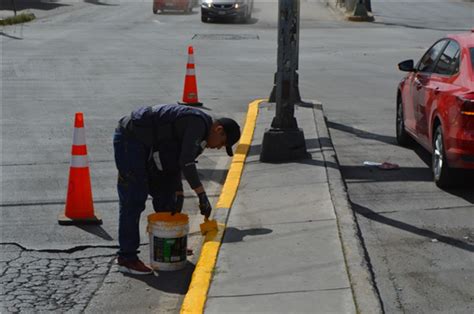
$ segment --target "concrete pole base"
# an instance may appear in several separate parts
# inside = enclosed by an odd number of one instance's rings
[[[375,20],[373,16],[371,15],[365,17],[361,16],[349,16],[348,15],[347,20],[357,22],[373,22]]]
[[[307,152],[303,129],[278,129],[272,128],[265,130],[260,157],[261,162],[275,163],[284,162],[301,159],[309,158],[310,156]]]
[[[347,19],[351,21],[370,22],[374,21],[374,18],[373,14],[369,13],[363,3],[358,2],[354,10],[353,15],[348,16]]]

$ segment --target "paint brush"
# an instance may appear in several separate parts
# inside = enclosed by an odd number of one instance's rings
[[[204,221],[200,226],[201,234],[204,235],[208,232],[216,230],[218,230],[218,228],[216,220],[210,220],[206,217],[205,216]]]

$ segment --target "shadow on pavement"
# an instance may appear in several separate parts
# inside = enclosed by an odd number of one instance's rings
[[[3,32],[0,32],[0,36],[2,36],[17,40],[23,40],[23,38],[14,36],[12,35],[7,34]]]
[[[347,183],[354,184],[360,183],[383,182],[429,182],[434,185],[432,172],[429,167],[402,167],[398,170],[383,170],[376,167],[356,166],[341,166],[340,168],[344,179]],[[474,182],[474,172],[466,170],[457,174],[457,182],[460,182],[457,186],[447,189],[443,189],[444,192],[454,195],[467,201],[472,204],[474,204],[474,196],[473,192]]]
[[[332,147],[332,145],[330,139],[326,138],[322,138],[318,139],[314,138],[308,138],[310,139],[305,139],[306,145],[307,150],[316,149],[321,149],[321,147]],[[249,151],[248,156],[253,156],[260,155],[262,146],[261,144],[257,144],[255,145],[251,145]],[[247,145],[242,145],[243,148],[249,146]]]
[[[474,252],[474,245],[468,243],[448,236],[445,236],[430,230],[419,228],[415,226],[390,218],[384,216],[380,214],[375,212],[368,208],[355,203],[351,202],[352,207],[355,212],[363,216],[368,219],[399,229],[424,237],[431,239],[436,239],[440,242],[471,252]]]
[[[411,148],[418,156],[427,166],[429,169],[431,166],[432,161],[431,158],[432,158],[430,153],[417,143],[413,142],[410,146],[409,148]]]
[[[64,6],[71,6],[68,4],[57,3],[52,1],[32,0],[14,0],[14,4],[17,11],[20,11],[26,9],[49,10]],[[11,0],[2,0],[0,3],[0,10],[13,10],[13,4]]]
[[[208,181],[215,182],[221,184],[223,183],[227,175],[228,171],[228,169],[200,169],[198,166],[198,173],[201,178],[203,178],[203,181]]]
[[[86,225],[80,226],[82,225],[77,225],[76,227],[103,239],[108,241],[112,241],[114,240],[101,226],[93,225]]]
[[[474,172],[465,175],[464,178],[462,182],[466,183],[466,187],[458,188],[446,189],[445,192],[449,193],[464,199],[465,200],[473,204],[474,204],[474,195],[473,191],[474,185]],[[470,183],[468,185],[467,182],[468,182]]]
[[[336,163],[328,161],[317,160],[313,159],[302,159],[294,162],[302,164],[317,166],[320,167],[327,167],[331,168],[338,169],[338,165]]]
[[[17,11],[28,9],[45,10],[51,10],[55,9],[59,7],[67,6],[71,6],[71,4],[58,3],[60,1],[30,0],[14,0],[14,4]],[[0,3],[0,10],[13,10],[13,4],[12,0],[2,0]],[[118,6],[118,4],[110,4],[102,2],[98,0],[83,0],[83,2],[96,5],[107,6]]]
[[[351,180],[351,183],[355,183],[359,180],[362,182],[381,182],[394,181],[406,182],[408,181],[433,182],[433,176],[431,170],[431,154],[419,144],[413,141],[409,148],[413,150],[426,165],[428,167],[402,167],[398,170],[392,170],[388,171],[379,169],[377,167],[355,166],[340,166],[341,171],[345,180]],[[458,186],[450,189],[445,189],[444,191],[464,199],[474,204],[474,196],[472,192],[472,187],[474,187],[474,171],[462,170],[457,175]],[[395,137],[380,135],[368,132],[335,122],[327,121],[328,127],[356,135],[357,137],[365,139],[373,139],[391,145],[398,145]],[[320,139],[322,148],[330,144],[330,139]]]
[[[232,243],[239,242],[243,241],[244,237],[248,236],[252,236],[269,234],[273,232],[273,230],[265,228],[260,228],[240,229],[233,227],[229,227],[225,229],[225,232],[224,237],[222,243]]]
[[[96,0],[84,0],[85,3],[94,4],[94,5],[109,6],[119,6],[119,4],[110,4],[106,3]]]
[[[361,165],[362,166],[340,166],[341,171],[345,180],[349,180],[351,184],[359,182],[363,183],[374,182],[425,182],[429,182],[433,180],[430,168],[420,167],[401,167],[397,170],[383,170],[376,167],[365,166]]]
[[[124,276],[133,278],[141,281],[145,283],[152,288],[161,291],[168,293],[184,295],[188,290],[192,275],[196,266],[188,261],[184,269],[179,271],[172,271],[164,272],[166,271],[156,272],[154,276],[148,275],[150,276],[123,274]]]
[[[387,136],[369,132],[355,128],[342,124],[330,121],[327,121],[327,125],[329,129],[334,129],[355,135],[360,138],[367,139],[371,139],[379,141],[384,143],[393,145],[397,145],[396,138],[393,136]]]

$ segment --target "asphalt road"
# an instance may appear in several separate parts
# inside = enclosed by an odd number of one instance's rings
[[[338,74],[331,66],[323,73],[337,83],[340,91],[327,93],[326,89],[321,88],[321,96],[329,119],[328,123],[349,192],[353,208],[356,213],[379,292],[387,313],[471,313],[474,306],[474,254],[474,200],[472,175],[465,178],[465,188],[449,191],[441,191],[431,182],[430,157],[422,148],[416,145],[411,149],[397,147],[395,140],[395,107],[396,87],[403,74],[396,70],[396,64],[406,59],[419,59],[424,51],[437,39],[448,33],[468,30],[474,26],[474,4],[468,3],[441,1],[407,1],[398,3],[393,1],[372,1],[376,22],[359,31],[358,42],[338,45],[342,62],[341,67],[348,66]],[[393,162],[402,166],[400,171],[382,171],[362,166],[364,161]]]
[[[112,268],[114,246],[116,242],[117,210],[111,139],[117,119],[140,105],[175,102],[181,97],[188,44],[194,45],[200,100],[215,114],[227,114],[242,122],[249,102],[257,98],[268,97],[276,68],[276,7],[274,2],[256,1],[252,22],[247,24],[217,23],[202,24],[196,8],[191,16],[174,13],[153,16],[150,3],[139,1],[104,1],[82,3],[62,2],[45,12],[33,23],[3,28],[1,35],[2,71],[1,237],[3,270],[29,265],[43,269],[55,260],[57,273],[45,273],[33,280],[30,273],[12,270],[2,297],[12,309],[30,304],[52,310],[61,306],[74,310],[122,310],[176,312],[193,267],[192,262],[179,280],[163,276],[153,283],[120,276]],[[300,47],[300,90],[303,98],[323,101],[331,133],[368,254],[380,295],[387,313],[473,312],[473,186],[453,191],[440,191],[431,181],[428,165],[429,155],[420,148],[406,149],[395,146],[394,129],[396,84],[403,75],[395,69],[399,61],[418,58],[433,41],[444,34],[473,28],[474,4],[465,2],[431,1],[394,2],[372,1],[376,22],[357,24],[341,21],[340,16],[317,2],[302,0]],[[96,211],[103,216],[104,226],[95,229],[58,227],[56,217],[62,210],[66,191],[73,120],[75,111],[84,111]],[[218,196],[228,160],[223,152],[208,152],[200,160],[199,167],[211,194]],[[34,298],[7,298],[26,280],[40,283],[56,279],[58,290],[36,291],[33,285],[17,295],[33,294]],[[402,167],[399,171],[385,172],[363,167],[364,160],[396,162]],[[68,274],[65,270],[92,279],[67,282]],[[186,202],[187,213],[196,214],[195,201],[190,197]],[[128,289],[137,289],[143,297],[138,299],[127,298]],[[79,246],[89,247],[84,254],[62,252]],[[107,290],[118,281],[123,287],[115,294]],[[64,292],[61,287],[82,284],[81,289]],[[198,245],[199,237],[194,236],[194,245]],[[199,221],[194,217],[194,232]]]

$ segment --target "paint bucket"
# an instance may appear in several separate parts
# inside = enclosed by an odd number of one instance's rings
[[[189,219],[187,215],[179,213],[172,215],[169,212],[153,213],[148,216],[148,223],[147,230],[149,234],[150,252],[150,265],[154,270],[165,271],[176,271],[184,268],[187,261],[187,237],[189,230]]]

